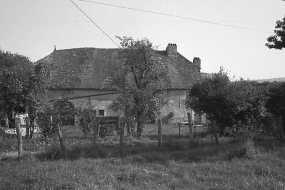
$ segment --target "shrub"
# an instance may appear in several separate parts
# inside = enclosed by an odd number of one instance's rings
[[[37,115],[37,121],[38,125],[44,136],[44,137],[48,137],[54,134],[55,134],[55,128],[53,124],[52,123],[51,118],[52,114],[52,110],[51,106],[47,105],[45,105],[41,107],[42,108],[38,110]]]
[[[237,147],[232,150],[228,152],[227,157],[228,160],[232,160],[238,158],[238,159],[242,158],[249,159],[255,158],[257,155],[258,151],[254,146],[254,142],[252,140],[248,140],[244,142],[241,142]]]

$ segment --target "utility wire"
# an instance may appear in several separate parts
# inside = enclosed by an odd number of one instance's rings
[[[93,1],[85,0],[78,0],[80,1],[90,3],[98,4],[108,6],[125,9],[129,9],[130,10],[144,12],[149,13],[166,16],[178,18],[190,20],[207,23],[210,24],[218,25],[222,26],[235,28],[247,30],[260,32],[267,33],[271,33],[273,32],[264,31],[248,28],[231,25],[219,23],[218,22],[214,22],[205,20],[198,19],[187,17],[170,14],[163,13],[152,11],[145,10],[141,9],[134,8],[121,6],[112,4],[102,3]]]
[[[102,32],[115,44],[120,48],[121,48],[120,45],[119,45],[105,32],[89,17],[84,11],[71,0],[69,1],[71,2],[85,15],[98,29]]]

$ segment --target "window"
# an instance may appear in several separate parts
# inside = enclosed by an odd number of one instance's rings
[[[99,110],[99,116],[105,116],[105,110]]]
[[[185,91],[182,99],[185,100],[187,96],[188,96],[190,91],[186,90],[188,91]]]

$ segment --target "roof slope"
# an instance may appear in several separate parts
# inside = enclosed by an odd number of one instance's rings
[[[51,72],[53,88],[95,88],[99,89],[103,88],[102,83],[106,77],[103,73],[104,67],[104,62],[112,60],[118,60],[118,55],[119,49],[112,49],[90,48],[78,48],[74,49],[55,50],[49,55],[38,61],[51,65]],[[156,51],[157,54],[161,59],[167,66],[169,72],[170,80],[166,82],[169,83],[165,86],[168,88],[177,88],[181,89],[185,88],[189,88],[196,79],[200,76],[199,72],[199,68],[180,54],[178,52],[176,56],[168,56],[166,51]]]

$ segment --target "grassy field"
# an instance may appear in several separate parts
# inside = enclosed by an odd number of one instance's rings
[[[52,140],[48,144],[40,144],[37,140],[25,141],[25,150],[44,150],[44,152],[35,155],[27,154],[21,161],[10,159],[0,161],[0,189],[285,189],[285,151],[284,144],[270,137],[264,137],[255,144],[249,140],[244,142],[237,138],[221,138],[220,144],[216,145],[208,138],[200,138],[190,143],[187,137],[188,126],[184,126],[185,132],[180,138],[177,136],[175,126],[164,127],[163,146],[159,147],[154,139],[156,126],[146,126],[144,134],[149,136],[137,141],[134,146],[125,147],[122,158],[115,143],[112,147],[103,145],[95,147],[90,144],[91,139],[84,139],[73,129],[65,129],[65,135],[74,136],[64,139],[69,149],[65,152],[60,151],[57,144]],[[1,139],[0,143],[1,147],[5,146],[8,150],[10,145],[15,146],[15,141]],[[117,141],[119,137],[113,137],[111,142]]]

